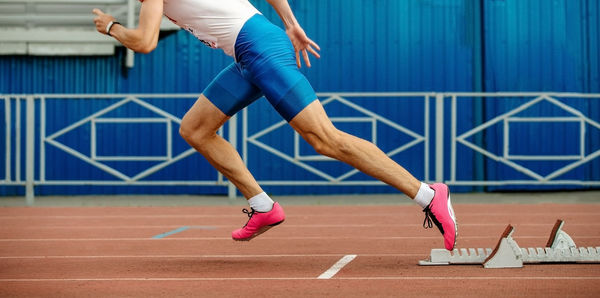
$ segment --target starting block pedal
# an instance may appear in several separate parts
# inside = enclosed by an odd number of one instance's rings
[[[545,247],[531,248],[520,248],[512,236],[514,232],[514,228],[509,224],[503,233],[494,249],[488,248],[485,249],[481,248],[456,249],[451,252],[444,249],[432,249],[429,259],[425,260],[419,261],[419,265],[440,265],[463,264],[481,264],[485,268],[520,268],[526,263],[600,263],[600,247],[583,247],[577,248],[572,238],[562,229],[564,222],[560,219],[556,221]]]

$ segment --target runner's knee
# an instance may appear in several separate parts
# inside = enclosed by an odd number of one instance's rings
[[[186,114],[183,118],[180,125],[179,132],[180,136],[189,143],[197,144],[201,146],[202,140],[212,135],[216,135],[216,131],[212,131],[205,129],[201,122],[193,121],[190,115]]]
[[[183,118],[180,125],[179,132],[180,136],[187,141],[191,139],[194,132],[194,129],[190,126],[192,126],[189,120],[187,120],[188,118],[187,113]]]

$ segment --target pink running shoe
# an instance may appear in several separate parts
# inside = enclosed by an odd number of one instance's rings
[[[279,204],[276,201],[273,205],[272,210],[267,212],[258,212],[251,208],[251,212],[244,208],[242,211],[248,215],[249,219],[245,226],[232,232],[232,239],[238,241],[248,241],[261,234],[273,227],[281,223],[285,220],[285,215],[283,210]]]
[[[457,231],[457,225],[454,211],[452,207],[448,186],[441,183],[437,183],[429,186],[435,191],[434,197],[429,205],[423,210],[426,216],[423,224],[424,228],[432,228],[432,220],[438,228],[444,237],[445,248],[451,252],[454,248],[456,243]]]

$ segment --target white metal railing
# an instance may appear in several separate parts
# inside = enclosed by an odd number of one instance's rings
[[[451,93],[446,95],[451,100],[451,154],[450,177],[445,181],[449,184],[460,185],[479,185],[486,186],[509,185],[539,185],[548,184],[594,186],[600,186],[600,181],[590,181],[563,179],[556,179],[563,175],[595,159],[600,155],[600,148],[592,148],[590,152],[586,152],[586,144],[589,142],[586,137],[586,131],[587,127],[600,130],[600,119],[592,119],[581,111],[560,100],[600,100],[600,94],[560,93],[533,93],[515,92],[513,93]],[[553,155],[547,154],[533,154],[527,155],[511,154],[510,145],[511,123],[570,123],[577,123],[579,140],[575,145],[579,146],[578,154]],[[457,177],[457,148],[460,144],[494,161],[502,164],[530,178],[531,179],[507,180],[496,181],[492,180],[465,180]],[[517,106],[501,113],[490,119],[476,126],[463,131],[457,131],[457,120],[460,116],[460,111],[457,107],[458,101],[467,98],[486,98],[498,100],[521,99]],[[502,125],[502,141],[503,145],[501,154],[495,153],[482,146],[469,141],[468,138],[495,125]],[[530,168],[518,163],[518,161],[564,161],[570,163],[559,166],[548,174],[541,174]],[[568,115],[554,116],[550,115],[528,116],[519,116],[519,114],[542,102]],[[552,145],[552,140],[548,140],[548,146]]]
[[[566,102],[577,100],[587,101],[600,99],[600,94],[555,93],[376,93],[318,93],[325,108],[332,103],[340,104],[357,112],[360,116],[337,116],[331,118],[334,123],[349,122],[361,122],[371,126],[371,142],[378,144],[377,127],[382,124],[399,131],[413,139],[385,152],[392,157],[418,145],[423,146],[424,181],[443,181],[452,185],[478,186],[559,184],[566,185],[599,186],[600,182],[558,178],[562,175],[590,162],[600,156],[600,148],[586,152],[587,139],[586,132],[592,129],[600,130],[599,119],[593,119]],[[172,149],[173,138],[179,138],[171,133],[181,122],[180,118],[148,101],[153,99],[194,100],[198,94],[43,94],[39,95],[5,95],[0,97],[4,104],[5,164],[4,177],[0,179],[0,185],[12,185],[25,186],[28,205],[33,203],[35,185],[190,185],[227,187],[230,198],[235,197],[236,191],[233,185],[219,174],[212,180],[150,180],[144,179],[168,166],[179,163],[196,152],[191,148],[176,154]],[[262,137],[285,125],[286,121],[278,120],[265,128],[250,132],[249,124],[255,116],[246,108],[242,113],[242,125],[238,127],[236,115],[227,124],[227,138],[236,149],[239,132],[241,135],[241,153],[246,162],[254,157],[249,152],[250,145],[286,162],[291,166],[313,174],[320,179],[296,181],[259,179],[260,183],[266,185],[381,185],[380,181],[349,179],[359,172],[353,169],[338,175],[332,175],[310,164],[316,162],[329,162],[328,158],[316,155],[302,155],[300,148],[300,137],[294,132],[293,154],[286,153],[273,146],[261,141]],[[114,156],[98,153],[97,126],[108,124],[144,123],[164,125],[166,132],[164,156]],[[512,154],[510,144],[511,124],[530,123],[574,123],[577,128],[579,150],[574,154],[559,155],[537,154]],[[51,146],[112,176],[113,180],[46,179],[46,146]],[[54,131],[47,131],[46,120],[46,102],[67,99],[106,99],[114,102]],[[375,100],[414,100],[423,101],[423,110],[416,115],[423,115],[422,129],[410,129],[399,119],[390,119],[357,103],[356,98],[367,98]],[[499,163],[527,177],[527,179],[480,180],[460,177],[457,164],[464,153],[480,155],[490,161]],[[464,110],[458,106],[461,101],[483,100],[519,101],[518,105],[502,111],[479,124],[459,128],[458,124]],[[61,142],[59,137],[84,125],[90,125],[89,154],[82,153]],[[491,127],[503,128],[501,135],[502,147],[500,154],[469,139]],[[106,164],[107,161],[153,161],[158,163],[134,175],[128,175]],[[547,174],[541,174],[518,162],[518,161],[562,161],[568,163]],[[121,108],[127,104],[134,104],[153,113],[153,117],[114,117],[109,114]],[[556,116],[548,115],[524,116],[521,113],[542,102],[561,110],[565,115]],[[445,111],[450,110],[450,119],[445,118]],[[21,159],[24,153],[25,166],[23,170]],[[25,101],[25,119],[21,118]],[[430,108],[430,101],[435,103],[435,109]],[[444,146],[450,148],[448,156]],[[430,171],[430,167],[434,169],[434,177]],[[432,145],[435,154],[430,154]],[[449,171],[443,167],[449,164]],[[224,136],[224,128],[219,133]],[[21,179],[24,170],[25,180]]]
[[[115,94],[106,95],[70,94],[65,95],[57,94],[48,94],[44,95],[6,96],[2,97],[5,108],[5,121],[6,125],[5,134],[6,146],[4,179],[0,180],[0,184],[7,185],[24,185],[26,189],[26,196],[28,204],[33,204],[34,194],[33,185],[125,185],[129,186],[144,185],[228,186],[221,174],[217,173],[215,180],[143,180],[147,177],[196,153],[194,149],[190,148],[178,154],[174,154],[172,150],[173,136],[172,127],[181,123],[181,119],[158,107],[146,102],[149,99],[166,97],[171,100],[197,98],[197,94],[170,94],[166,95],[152,94],[121,95]],[[106,156],[98,155],[96,149],[98,145],[96,127],[103,123],[121,124],[126,123],[160,123],[165,125],[166,133],[165,148],[166,156]],[[99,98],[116,101],[107,107],[98,110],[87,116],[56,131],[47,132],[46,123],[46,101],[71,99],[84,100]],[[46,146],[51,146],[114,177],[114,180],[46,179]],[[86,124],[91,125],[89,142],[90,154],[85,154],[59,141],[58,138]],[[159,163],[152,166],[135,175],[128,175],[104,163],[104,161],[158,161]],[[129,117],[102,117],[122,107],[129,103],[135,104],[154,113],[156,117],[133,118]],[[22,127],[21,110],[22,101],[26,101],[25,164],[26,180],[22,181],[21,160]],[[14,103],[15,125],[13,134],[11,117],[13,101]],[[39,120],[39,126],[37,143],[35,128]],[[35,115],[36,102],[38,102],[39,116]],[[218,132],[223,135],[223,128]],[[38,171],[34,170],[37,163]],[[13,137],[15,150],[13,151]],[[236,140],[231,140],[234,145]],[[12,177],[13,168],[15,173]]]

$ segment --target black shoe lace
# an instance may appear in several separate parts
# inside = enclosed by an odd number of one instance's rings
[[[249,210],[245,208],[241,210],[243,211],[242,212],[248,215],[249,218],[251,218],[255,212],[256,211],[252,208],[250,208],[251,210],[250,212]]]
[[[433,227],[432,222],[436,225],[442,234],[444,234],[444,231],[442,226],[430,209],[428,205],[423,211],[425,214],[425,218],[423,223],[423,227],[426,229],[431,228]]]
[[[245,227],[248,223],[253,215],[256,211],[252,208],[250,208],[251,211],[247,210],[249,209],[243,208],[242,211],[243,213],[247,214],[247,215],[249,219],[248,222],[243,226]]]
[[[433,226],[432,221],[430,217],[431,212],[429,208],[430,207],[426,207],[423,211],[425,214],[425,218],[423,222],[423,226],[425,229],[432,228]]]

